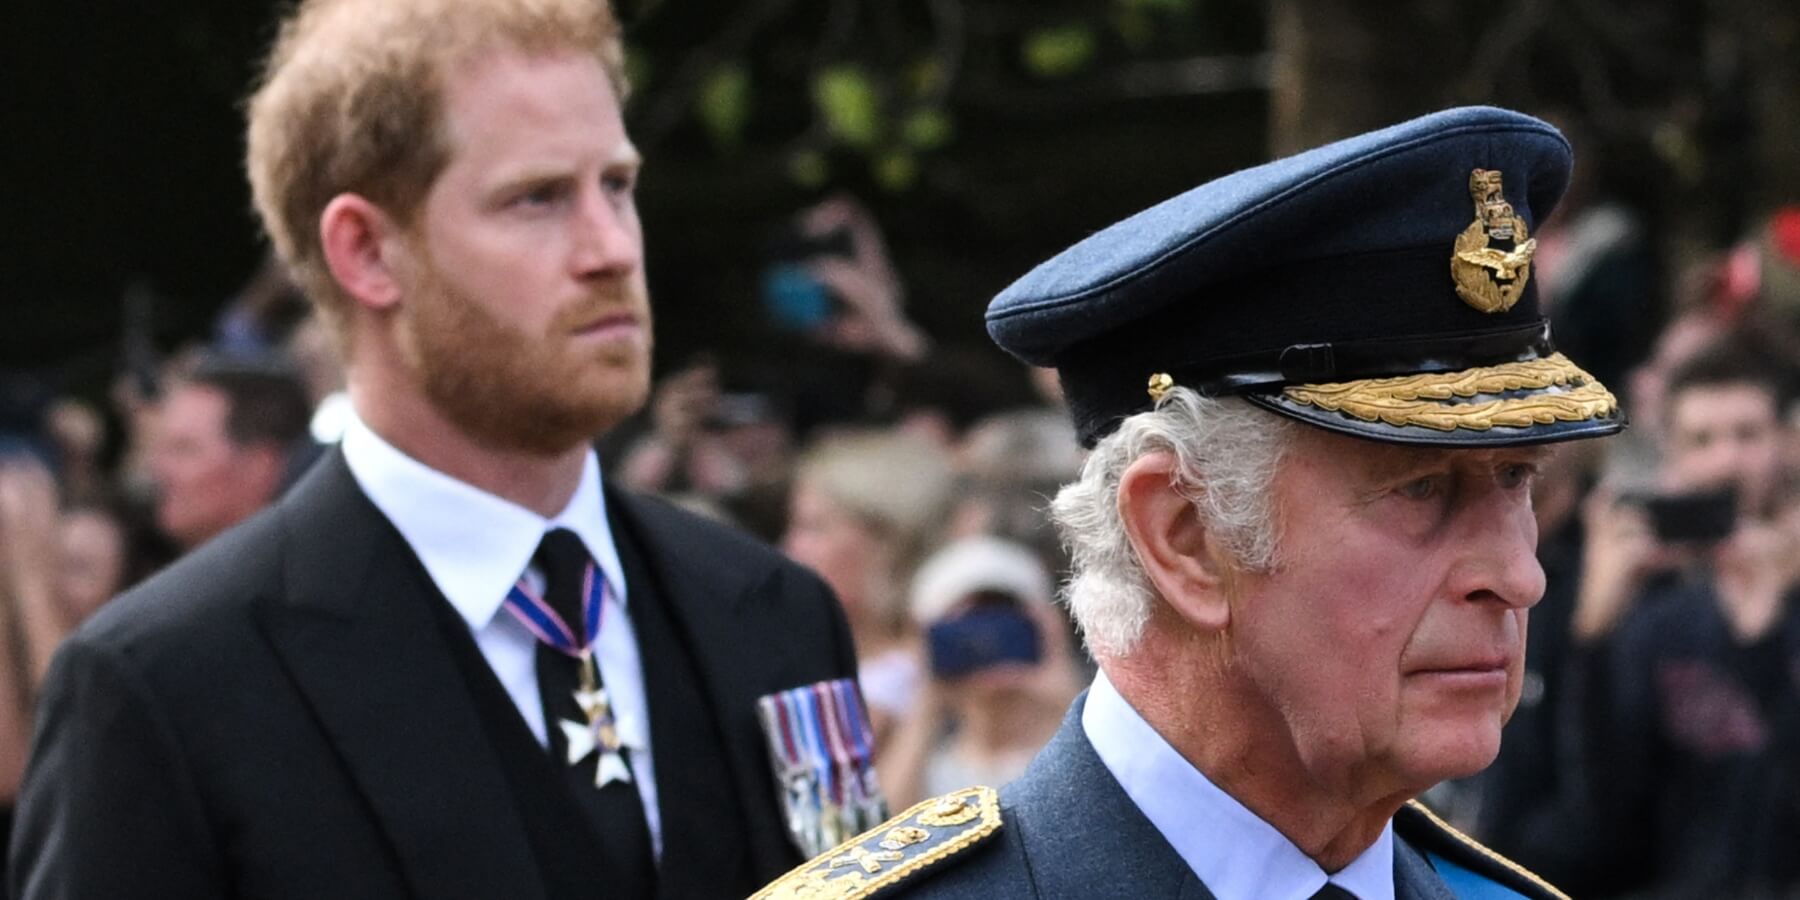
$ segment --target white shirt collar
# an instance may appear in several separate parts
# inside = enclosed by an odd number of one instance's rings
[[[1096,753],[1132,800],[1218,900],[1307,900],[1329,880],[1354,893],[1358,900],[1395,900],[1392,822],[1385,827],[1377,841],[1346,867],[1330,876],[1275,828],[1211,782],[1163,739],[1115,689],[1102,671],[1088,692],[1081,723]]]
[[[499,612],[507,593],[527,567],[546,531],[559,526],[573,531],[588,548],[619,605],[624,606],[627,591],[617,550],[608,523],[597,455],[589,450],[578,487],[565,508],[551,519],[458,480],[415,460],[379,436],[358,416],[350,416],[341,447],[354,478],[378,509],[390,520],[418,556],[435,584],[473,630],[483,628]]]

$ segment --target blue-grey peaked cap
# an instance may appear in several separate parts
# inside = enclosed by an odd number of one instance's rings
[[[1529,258],[1530,246],[1482,236],[1472,172],[1497,170],[1503,198],[1488,198],[1496,216],[1533,232],[1565,191],[1572,162],[1571,148],[1554,126],[1527,115],[1486,106],[1443,111],[1225,176],[1152,207],[1091,236],[1034,269],[997,296],[987,310],[988,330],[999,345],[1027,363],[1058,368],[1083,442],[1090,445],[1128,415],[1152,407],[1148,378],[1161,374],[1210,394],[1240,394],[1271,410],[1330,429],[1387,442],[1456,446],[1531,443],[1616,432],[1624,421],[1603,387],[1554,353],[1528,268],[1462,266],[1497,285],[1510,286],[1510,305],[1485,311],[1461,297],[1452,269],[1459,236],[1471,228],[1495,260]],[[1369,396],[1361,381],[1423,374],[1472,373],[1454,389],[1470,393],[1426,408],[1403,398],[1396,414],[1382,384]],[[1343,394],[1309,390],[1357,382]],[[1533,405],[1523,400],[1541,394],[1556,398]],[[1486,367],[1529,365],[1495,374]]]

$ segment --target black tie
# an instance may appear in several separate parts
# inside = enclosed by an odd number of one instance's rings
[[[1311,900],[1359,900],[1353,893],[1333,883],[1328,882],[1309,899]]]
[[[571,789],[593,825],[603,849],[603,864],[609,880],[603,895],[609,898],[652,898],[655,876],[652,846],[640,797],[634,785],[616,779],[601,787],[595,786],[599,752],[591,753],[576,764],[568,764],[566,740],[558,721],[587,722],[575,694],[579,687],[581,662],[540,641],[536,651],[536,666],[553,764],[565,772]],[[581,595],[590,558],[580,539],[568,529],[555,529],[545,534],[535,559],[545,578],[544,599],[581,640],[583,624]],[[593,677],[600,679],[596,664]]]

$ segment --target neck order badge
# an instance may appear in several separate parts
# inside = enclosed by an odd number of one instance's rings
[[[567,763],[573,766],[598,750],[600,755],[595,778],[596,787],[615,781],[631,782],[609,701],[600,682],[593,646],[601,626],[607,587],[604,579],[599,577],[596,566],[590,561],[584,567],[581,616],[583,630],[579,637],[550,604],[521,577],[507,595],[504,607],[542,643],[579,661],[579,686],[573,696],[588,720],[584,723],[564,719],[556,722],[568,744]]]

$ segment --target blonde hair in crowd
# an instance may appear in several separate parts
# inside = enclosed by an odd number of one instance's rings
[[[889,431],[847,431],[828,435],[808,450],[796,465],[795,482],[817,490],[855,518],[890,549],[891,571],[881,573],[883,583],[872,587],[882,626],[893,632],[906,627],[904,584],[941,539],[955,491],[955,476],[945,453],[910,435]]]
[[[320,218],[329,201],[343,193],[359,193],[408,226],[451,154],[443,122],[443,93],[447,72],[498,48],[540,54],[562,51],[591,54],[601,63],[622,100],[626,92],[619,26],[606,0],[303,0],[284,22],[248,106],[247,169],[255,205],[269,239],[305,292],[336,327],[348,301],[327,270],[319,238]]]

